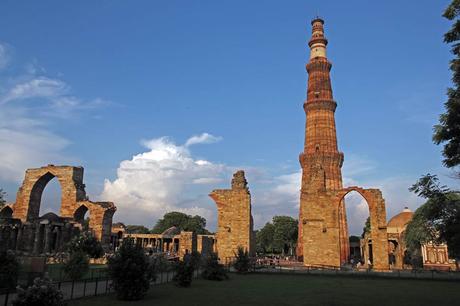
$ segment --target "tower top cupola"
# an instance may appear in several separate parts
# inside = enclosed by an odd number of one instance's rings
[[[324,20],[318,17],[317,17],[311,21],[312,26],[312,34],[311,38],[309,42],[310,52],[310,59],[318,57],[322,57],[326,58],[326,47],[328,42],[324,35]]]

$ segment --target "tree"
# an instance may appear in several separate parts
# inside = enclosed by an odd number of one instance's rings
[[[221,281],[229,278],[228,277],[228,276],[225,269],[223,265],[218,262],[218,257],[216,253],[210,253],[206,258],[203,266],[202,277],[205,279],[210,280]]]
[[[58,290],[51,280],[45,277],[44,279],[36,278],[33,283],[33,284],[26,289],[17,288],[17,294],[16,299],[12,301],[12,306],[28,306],[32,305],[37,306],[62,306],[66,305],[63,296],[62,292]]]
[[[184,256],[184,260],[177,263],[175,277],[174,275],[173,280],[178,287],[190,287],[192,281],[194,269],[194,264],[191,256]]]
[[[86,253],[80,250],[79,251],[71,253],[69,258],[64,264],[64,271],[67,276],[72,280],[76,280],[80,279],[88,272],[89,268],[89,259]]]
[[[209,231],[205,229],[206,225],[206,219],[202,217],[197,215],[193,216],[189,215],[179,212],[169,212],[164,215],[163,218],[158,220],[153,229],[152,232],[156,234],[161,234],[166,230],[172,227],[176,227],[182,231],[192,231],[198,234],[209,234]]]
[[[117,294],[117,298],[121,300],[138,300],[142,299],[149,288],[151,273],[152,270],[148,259],[143,250],[135,245],[133,239],[128,238],[123,240],[123,243],[113,256],[108,258],[108,271],[112,281],[112,285]]]
[[[129,234],[146,234],[150,233],[150,230],[146,227],[142,225],[127,225],[126,228],[126,232]]]
[[[274,226],[271,222],[267,222],[263,228],[256,232],[256,247],[258,252],[264,253],[273,252],[273,242],[274,230]]]
[[[292,217],[286,216],[274,216],[272,220],[273,220],[274,229],[273,238],[273,247],[278,250],[283,254],[287,253],[291,251],[291,255],[297,242],[298,232],[298,221]]]
[[[82,232],[81,234],[73,238],[67,245],[67,249],[69,253],[82,252],[86,254],[91,258],[99,258],[105,253],[100,242],[91,232]]]
[[[5,193],[1,187],[0,189],[0,210],[6,203],[5,197],[6,195],[6,191]]]
[[[441,114],[439,120],[439,124],[435,125],[434,129],[433,140],[437,145],[444,143],[443,154],[444,158],[443,162],[447,167],[452,168],[460,165],[460,20],[458,19],[460,12],[460,0],[453,0],[444,12],[443,16],[451,21],[455,20],[450,30],[444,36],[444,42],[452,45],[451,51],[455,57],[450,63],[450,69],[452,72],[452,78],[453,86],[447,90],[448,99],[445,103],[445,113]]]
[[[256,241],[257,251],[263,253],[267,253],[271,252],[276,253],[292,253],[297,242],[298,232],[298,221],[290,216],[274,216],[271,223],[267,222],[263,228],[256,233]]]
[[[237,272],[241,274],[248,273],[250,268],[250,259],[248,251],[243,249],[244,248],[240,246],[237,251],[235,263],[233,265]]]
[[[366,220],[365,224],[363,228],[363,232],[361,236],[363,239],[366,234],[370,234],[371,230],[370,218],[369,216]]]
[[[16,257],[12,251],[8,250],[3,250],[5,251],[0,251],[0,281],[1,287],[5,287],[11,289],[16,287],[17,280],[19,271],[19,263]]]
[[[406,243],[410,248],[415,249],[425,242],[432,241],[438,243],[447,243],[451,256],[460,259],[460,192],[450,190],[445,186],[440,185],[438,178],[434,175],[428,174],[419,179],[409,190],[414,192],[418,195],[427,199],[427,202],[417,209],[412,220],[408,225],[406,229],[405,239]]]

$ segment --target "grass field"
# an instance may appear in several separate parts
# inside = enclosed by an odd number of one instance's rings
[[[219,282],[200,280],[194,280],[190,288],[179,288],[171,284],[158,285],[151,288],[144,300],[133,302],[127,302],[117,301],[113,294],[105,296],[82,299],[70,302],[70,306],[85,305],[83,306],[102,305],[119,306],[117,305],[152,305],[159,306],[163,305],[188,306],[201,305],[199,306],[213,305],[217,306],[236,305],[363,305],[459,305],[460,297],[460,283],[456,282],[430,281],[395,279],[378,279],[347,277],[295,275],[282,275],[260,274],[238,275],[232,274],[230,280]]]

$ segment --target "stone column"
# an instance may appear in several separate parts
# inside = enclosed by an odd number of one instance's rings
[[[20,250],[23,237],[23,228],[22,224],[20,225],[19,225],[17,234],[16,243],[16,250]]]
[[[34,243],[33,254],[38,255],[40,251],[41,245],[41,239],[42,241],[41,232],[40,234],[42,225],[41,224],[37,224],[37,226],[35,234]]]
[[[60,227],[56,227],[56,237],[55,250],[58,252],[62,250],[61,245],[62,247],[62,240],[61,242],[62,232],[62,226],[58,226]]]
[[[50,240],[51,229],[49,224],[47,224],[45,225],[44,240],[44,246],[43,253],[48,253],[50,252],[51,240],[50,242],[51,238]]]
[[[10,248],[11,250],[15,250],[16,249],[17,241],[18,230],[18,226],[16,225],[15,227],[14,225],[11,231],[10,238]]]

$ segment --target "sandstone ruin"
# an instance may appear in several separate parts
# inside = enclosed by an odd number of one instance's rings
[[[117,207],[111,202],[93,202],[88,199],[83,182],[84,167],[62,166],[49,165],[39,168],[26,170],[24,181],[18,191],[15,203],[5,206],[0,213],[2,220],[0,224],[0,241],[8,241],[7,248],[34,254],[51,253],[62,251],[64,244],[81,231],[85,213],[90,212],[89,228],[107,250],[110,246],[112,219]],[[42,194],[49,181],[53,178],[57,179],[61,187],[61,204],[59,216],[53,213],[48,213],[39,217]]]
[[[255,243],[255,237],[253,229],[253,220],[251,210],[251,197],[245,176],[244,171],[240,170],[234,174],[231,184],[231,189],[218,189],[211,192],[209,196],[214,200],[217,206],[218,214],[218,223],[216,235],[216,248],[218,256],[222,262],[228,261],[235,257],[238,247],[242,247],[252,255],[254,255]]]

